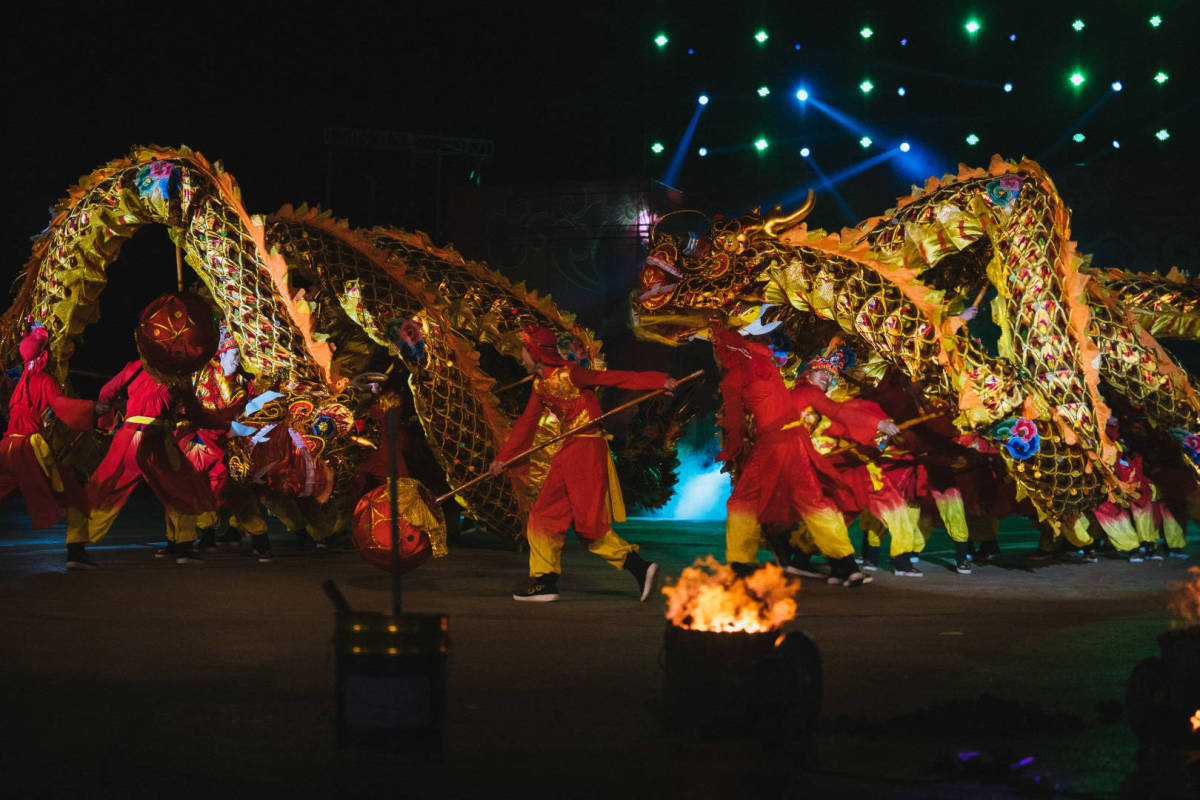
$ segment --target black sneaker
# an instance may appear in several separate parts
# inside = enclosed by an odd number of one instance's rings
[[[67,544],[68,551],[66,565],[66,570],[88,570],[97,568],[98,564],[90,559],[86,552],[84,543]]]
[[[637,552],[630,552],[627,556],[624,568],[630,572],[638,583],[640,595],[639,601],[644,603],[653,591],[660,567],[655,562],[648,562],[641,558]]]
[[[1127,551],[1117,551],[1118,555],[1128,560],[1129,563],[1142,563],[1145,559],[1140,549],[1136,548]]]
[[[554,602],[559,600],[559,595],[556,584],[556,573],[531,576],[527,582],[514,591],[512,596],[514,600],[526,602]]]
[[[195,550],[211,550],[217,548],[216,533],[215,528],[205,528],[198,531],[198,537],[194,545]]]
[[[240,543],[242,538],[241,532],[235,528],[231,527],[215,538],[218,546],[232,545],[236,545]]]
[[[164,547],[158,548],[155,552],[155,558],[171,558],[175,557],[177,549],[176,543],[168,541]]]
[[[268,534],[264,534],[256,535],[251,537],[252,553],[257,559],[259,563],[269,563],[272,559],[272,555],[270,542]]]
[[[1143,550],[1146,560],[1159,561],[1165,559],[1162,553],[1155,544],[1147,544]]]
[[[314,541],[307,531],[302,530],[292,531],[295,538],[296,548],[297,552],[309,552],[314,550],[316,545]]]
[[[968,543],[966,542],[954,542],[955,556],[955,569],[958,574],[971,574],[971,560]]]
[[[202,564],[203,560],[199,554],[195,553],[192,541],[177,543],[175,551],[175,563],[178,565],[187,565]]]
[[[892,562],[894,575],[908,577],[923,577],[923,573],[912,561],[912,555],[907,553],[893,557]]]
[[[1191,558],[1184,548],[1168,548],[1167,555],[1170,558],[1187,559]]]

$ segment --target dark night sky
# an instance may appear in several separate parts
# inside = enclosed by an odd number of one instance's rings
[[[78,177],[137,143],[186,144],[223,163],[241,184],[250,211],[270,211],[287,202],[322,202],[326,178],[325,128],[342,126],[493,139],[497,155],[483,170],[487,184],[660,179],[703,90],[712,97],[676,183],[691,204],[709,211],[733,211],[795,195],[816,179],[811,165],[796,152],[811,145],[816,163],[830,176],[908,138],[915,149],[839,185],[846,209],[824,191],[813,222],[831,228],[882,211],[913,182],[953,169],[959,160],[983,166],[992,153],[1040,158],[1053,175],[1082,170],[1138,176],[1140,197],[1191,198],[1198,177],[1197,4],[1183,1],[1145,2],[692,3],[678,2],[564,4],[550,14],[533,5],[376,2],[193,4],[68,3],[27,3],[8,12],[3,50],[8,178],[0,250],[10,280],[28,255],[29,238],[44,227],[47,207]],[[799,85],[869,129],[876,144],[868,154],[856,144],[860,132],[845,129],[814,108],[801,109],[792,95]],[[415,207],[433,202],[429,185],[393,187]],[[1096,104],[1082,145],[1069,141],[1077,120]],[[1070,89],[1065,78],[1077,64],[1089,77],[1080,91]],[[973,13],[984,27],[972,40],[961,27]],[[1153,215],[1163,210],[1117,205],[1122,214]],[[761,134],[773,142],[761,156],[749,144]],[[447,171],[444,181],[466,183],[466,168]],[[865,76],[878,87],[868,97],[855,88]],[[661,30],[672,39],[661,51],[650,41]],[[719,152],[701,161],[694,152],[701,143]],[[1159,68],[1172,75],[1164,87],[1150,80]],[[354,219],[359,210],[350,202],[333,210]],[[761,47],[751,37],[760,26],[772,37]],[[1161,126],[1173,134],[1165,144],[1152,137]],[[1079,35],[1069,28],[1076,15],[1088,25]],[[972,130],[983,140],[973,149],[963,139]],[[1155,12],[1165,17],[1159,30],[1145,21]],[[1108,84],[1122,79],[1126,91],[1112,96]],[[649,152],[655,139],[667,146],[661,157]],[[856,33],[866,24],[876,32],[869,41]],[[764,101],[754,91],[764,83],[773,91]],[[416,219],[388,219],[391,224],[414,226]]]

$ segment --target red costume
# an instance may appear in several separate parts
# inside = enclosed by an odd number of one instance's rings
[[[572,523],[582,539],[594,539],[604,535],[614,518],[612,508],[624,512],[620,497],[610,497],[610,466],[612,462],[606,438],[597,426],[563,440],[552,460],[550,468],[531,511],[528,526],[530,531],[563,533]],[[660,389],[668,376],[662,372],[598,371],[570,365],[548,368],[535,381],[525,410],[515,423],[508,440],[496,459],[508,461],[531,446],[543,414],[548,411],[556,416],[564,430],[575,428],[602,415],[600,405],[590,387],[611,386],[636,390]],[[616,521],[624,520],[622,512]]]
[[[624,508],[605,434],[597,425],[564,440],[554,455],[525,527],[529,546],[531,583],[528,590],[513,595],[517,600],[558,599],[554,578],[561,570],[561,553],[565,532],[572,524],[586,547],[615,567],[629,569],[638,581],[643,602],[648,597],[658,566],[645,563],[637,554],[637,548],[621,539],[611,528],[613,520],[624,521]],[[571,364],[558,353],[554,332],[544,328],[527,329],[524,339],[527,354],[538,366],[527,406],[512,428],[509,439],[496,458],[496,463],[509,461],[532,445],[542,417],[548,411],[556,416],[565,432],[601,417],[600,405],[591,387],[607,386],[646,391],[665,387],[669,378],[664,372],[598,371]]]
[[[761,526],[768,527],[768,538],[792,528],[801,520],[821,552],[831,560],[834,581],[856,584],[863,579],[855,567],[843,515],[825,494],[818,479],[812,443],[798,411],[811,406],[831,418],[842,419],[843,410],[816,387],[800,388],[796,394],[788,391],[766,346],[746,340],[729,330],[713,330],[714,355],[725,371],[720,387],[724,402],[723,449],[717,458],[728,462],[736,459],[748,440],[746,421],[748,413],[754,420],[753,442],[727,504],[726,559],[732,563],[750,563],[756,561]],[[857,433],[864,423],[846,415],[845,425]],[[873,422],[869,436],[875,433]]]
[[[64,397],[57,381],[45,371],[48,353],[44,350],[49,339],[45,329],[38,325],[19,347],[25,367],[10,399],[8,427],[0,444],[0,498],[19,489],[25,501],[34,529],[50,528],[61,519],[65,505],[84,511],[87,507],[86,495],[70,473],[60,467],[41,434],[43,418],[48,409],[73,430],[88,430],[93,426],[94,402]]]
[[[125,422],[116,430],[106,455],[88,482],[87,493],[91,511],[87,520],[87,539],[96,541],[105,535],[140,479],[144,478],[169,514],[192,517],[214,507],[215,502],[209,480],[185,458],[173,436],[174,424],[171,414],[175,400],[175,391],[157,382],[143,367],[141,361],[132,361],[100,391],[100,401],[111,403],[123,391],[127,396]],[[191,535],[194,539],[194,519],[191,519]],[[182,541],[188,541],[185,525]]]

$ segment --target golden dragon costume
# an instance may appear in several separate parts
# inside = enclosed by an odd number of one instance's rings
[[[61,381],[66,377],[75,339],[98,317],[98,299],[123,242],[145,225],[162,224],[208,290],[257,387],[277,390],[279,396],[256,407],[241,422],[250,430],[286,423],[293,446],[324,465],[333,476],[334,495],[348,492],[361,451],[354,441],[359,400],[347,384],[375,353],[387,352],[407,374],[415,408],[430,447],[450,486],[485,472],[515,416],[502,408],[492,389],[518,371],[518,332],[528,323],[549,327],[568,337],[593,366],[602,368],[601,343],[548,300],[449,249],[436,247],[424,234],[391,229],[356,230],[316,209],[285,207],[272,216],[248,213],[233,177],[189,148],[141,147],[83,177],[56,206],[50,223],[35,242],[12,304],[0,320],[0,354],[12,362],[19,340],[30,323],[44,324],[50,336],[50,368]],[[510,474],[482,482],[459,496],[466,512],[496,531],[516,537],[540,477],[536,468],[526,477]],[[229,465],[233,478],[247,481],[257,474],[254,435],[231,438]],[[556,433],[554,420],[545,420],[542,437]],[[444,554],[444,542],[432,536],[435,555]],[[491,375],[480,366],[481,352],[489,359]]]
[[[882,367],[895,366],[920,388],[932,405],[954,410],[959,429],[982,433],[997,444],[1021,496],[1028,496],[1043,517],[1069,536],[1085,537],[1082,515],[1109,496],[1122,497],[1126,489],[1112,472],[1117,450],[1104,433],[1109,411],[1100,393],[1101,382],[1142,409],[1154,424],[1174,432],[1195,465],[1200,456],[1191,446],[1200,427],[1200,398],[1191,379],[1153,335],[1195,336],[1200,288],[1173,274],[1167,277],[1091,270],[1070,239],[1069,211],[1047,174],[1033,161],[1009,162],[996,156],[986,170],[961,167],[957,175],[934,178],[883,214],[832,236],[801,223],[812,207],[812,194],[796,213],[714,220],[707,234],[708,247],[695,248],[696,240],[656,225],[647,262],[631,300],[634,328],[640,336],[673,345],[704,333],[713,316],[739,329],[754,320],[766,303],[779,306],[765,313],[784,319],[820,319]],[[966,333],[960,312],[985,285],[998,292],[990,311],[1002,331],[996,357]]]

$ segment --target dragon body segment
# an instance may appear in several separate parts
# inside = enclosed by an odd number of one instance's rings
[[[50,334],[51,370],[65,378],[75,338],[98,317],[98,299],[122,242],[146,224],[163,224],[205,286],[239,349],[243,366],[254,376],[256,392],[270,387],[279,393],[247,414],[241,421],[264,435],[280,424],[288,427],[290,440],[306,459],[319,461],[333,477],[334,504],[347,499],[362,450],[353,441],[367,435],[379,447],[383,432],[358,423],[362,400],[349,387],[349,378],[382,351],[407,373],[414,407],[435,458],[451,486],[485,472],[515,415],[496,401],[495,384],[519,371],[519,331],[528,323],[552,327],[580,358],[602,367],[601,343],[551,303],[448,248],[436,248],[424,234],[391,229],[358,231],[318,210],[286,207],[273,215],[250,215],[233,178],[188,148],[142,147],[84,177],[57,206],[49,226],[36,241],[12,306],[0,317],[0,351],[11,362],[30,323],[42,323]],[[468,514],[515,538],[540,476],[536,470],[481,482],[459,498]],[[230,440],[229,474],[240,481],[258,477],[255,450],[259,436],[234,436]],[[488,370],[479,365],[481,344],[489,345]],[[543,437],[557,430],[557,421],[547,419]],[[434,542],[435,554],[445,552],[441,542]]]
[[[640,285],[631,298],[635,329],[644,337],[675,344],[701,332],[714,314],[737,328],[755,318],[764,302],[784,308],[772,313],[796,326],[802,316],[829,321],[877,359],[898,369],[921,388],[930,403],[954,411],[958,428],[990,436],[1005,460],[1019,489],[1053,525],[1074,520],[1110,495],[1126,490],[1112,470],[1117,448],[1103,433],[1109,412],[1099,391],[1102,381],[1143,408],[1156,424],[1185,432],[1200,428],[1200,401],[1188,378],[1137,319],[1152,321],[1156,312],[1144,302],[1126,307],[1122,298],[1087,272],[1069,237],[1069,212],[1046,174],[1033,162],[1012,163],[995,158],[987,170],[961,168],[958,175],[930,181],[891,210],[837,236],[809,230],[797,218],[752,215],[712,225],[709,250],[686,254],[678,235],[656,233]],[[966,333],[961,313],[980,289],[991,286],[998,292],[991,309],[1002,332],[996,357]],[[1032,421],[1038,434],[1011,445],[1013,423],[1022,418]]]

